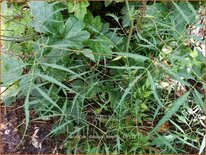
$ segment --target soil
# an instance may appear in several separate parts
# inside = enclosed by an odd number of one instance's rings
[[[25,119],[24,110],[22,107],[23,101],[22,99],[18,99],[15,103],[13,103],[11,107],[5,107],[1,104],[1,123],[0,134],[2,142],[0,149],[0,154],[14,154],[12,153],[19,154],[51,154],[49,153],[56,154],[62,154],[64,153],[64,149],[62,143],[63,139],[60,138],[62,137],[54,137],[50,136],[46,137],[50,132],[52,127],[52,124],[54,124],[54,120],[45,121],[41,121],[43,120],[37,122],[31,121],[29,125],[28,129],[24,137],[23,136],[25,128]],[[35,112],[30,111],[30,118],[31,120],[37,117],[34,113]]]

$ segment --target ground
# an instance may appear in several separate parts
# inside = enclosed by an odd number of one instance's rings
[[[25,137],[22,139],[25,127],[24,123],[25,121],[24,110],[21,106],[23,101],[22,99],[18,99],[12,106],[8,107],[6,107],[2,106],[1,111],[1,116],[2,120],[0,134],[1,134],[2,144],[0,150],[0,154],[10,154],[15,153],[22,154],[20,153],[27,154],[37,154],[42,153],[40,154],[59,153],[64,153],[63,150],[63,145],[61,145],[62,140],[63,142],[63,137],[59,136],[60,137],[50,137],[52,136],[45,137],[48,135],[55,120],[43,121],[31,121]],[[30,115],[31,119],[34,119],[36,117],[34,113],[31,110]]]

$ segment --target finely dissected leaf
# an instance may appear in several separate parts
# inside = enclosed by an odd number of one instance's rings
[[[183,96],[182,96],[173,102],[171,106],[166,112],[164,116],[163,116],[155,127],[151,132],[152,133],[159,129],[160,126],[165,122],[169,120],[171,116],[177,112],[179,110],[180,106],[184,104],[190,92],[185,93]]]
[[[60,82],[54,78],[47,75],[42,74],[38,74],[36,75],[46,80],[59,86],[60,87],[70,91],[70,92],[75,93],[77,92],[75,92],[71,89],[69,88],[65,85]]]
[[[74,16],[78,19],[82,21],[83,21],[84,18],[87,12],[87,7],[89,6],[89,2],[87,1],[69,1],[71,2],[67,2],[68,10],[69,13],[73,13],[74,11]]]
[[[141,40],[147,43],[148,44],[144,46],[147,46],[148,48],[152,48],[156,49],[155,42],[153,42],[155,43],[151,42],[145,38],[139,33],[137,33],[137,37]],[[158,51],[158,48],[157,49]]]

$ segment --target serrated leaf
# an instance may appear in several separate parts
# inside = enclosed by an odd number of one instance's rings
[[[87,12],[87,7],[89,6],[89,2],[87,1],[69,1],[71,2],[67,2],[68,10],[69,13],[73,13],[74,11],[74,16],[78,19],[82,21],[83,21],[84,18]]]
[[[90,32],[98,33],[100,32],[102,28],[102,24],[100,16],[96,16],[95,18],[89,10],[85,17],[84,22],[86,26],[86,29]]]
[[[53,46],[57,48],[72,48],[81,49],[83,46],[83,42],[87,40],[90,36],[90,35],[87,31],[83,30],[84,28],[84,23],[80,21],[74,17],[70,17],[66,22],[65,24],[65,28],[63,36],[64,37],[54,38],[54,41],[51,42],[53,42],[52,45]]]
[[[52,5],[49,5],[49,3],[44,1],[38,2],[32,1],[31,0],[28,4],[31,9],[31,12],[34,17],[38,19],[38,21],[43,21],[41,22],[47,21],[45,20],[53,17],[51,15],[53,11]]]
[[[31,1],[28,3],[31,10],[32,16],[34,17],[33,24],[34,29],[35,27],[35,31],[39,32],[44,33],[48,32],[53,33],[60,30],[60,31],[63,29],[62,24],[59,23],[64,21],[62,21],[62,17],[60,11],[65,9],[66,8],[61,8],[59,9],[54,6],[58,3],[60,2],[56,2],[49,4],[48,2],[42,1],[39,2]]]
[[[118,23],[119,23],[119,18],[114,14],[109,13],[105,15],[111,17]]]

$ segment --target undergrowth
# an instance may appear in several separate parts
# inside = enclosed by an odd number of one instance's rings
[[[117,1],[111,2],[89,2],[85,1],[77,2],[70,1],[54,2],[41,1],[37,2],[32,1],[27,3],[2,3],[2,18],[3,22],[1,39],[3,44],[2,85],[6,90],[3,95],[3,103],[8,106],[12,104],[17,98],[21,97],[25,99],[23,106],[25,110],[25,133],[31,121],[56,118],[57,120],[48,136],[65,135],[64,143],[65,153],[123,153],[127,154],[136,153],[204,153],[204,109],[204,56],[196,46],[196,42],[204,43],[203,38],[188,34],[188,26],[196,24],[197,27],[203,27],[202,23],[198,25],[197,19],[198,11],[204,4],[199,2],[121,2]],[[39,117],[34,120],[30,119],[29,110],[34,110]],[[195,42],[191,43],[192,38]]]

